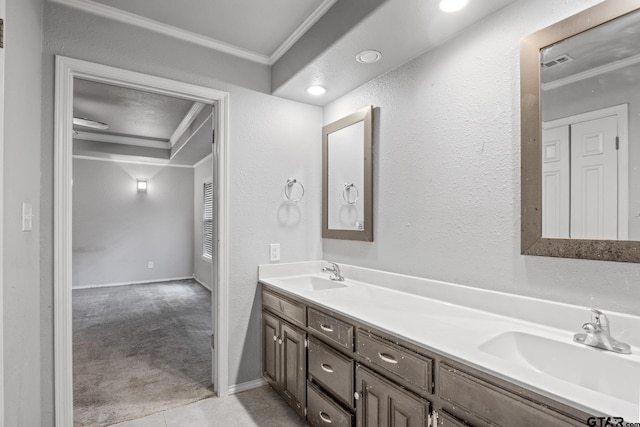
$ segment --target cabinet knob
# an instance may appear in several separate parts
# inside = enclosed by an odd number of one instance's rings
[[[273,341],[277,341],[277,336],[274,335],[273,337]]]
[[[278,339],[278,344],[281,345],[282,343],[282,339]]]
[[[354,398],[355,400],[359,400],[360,398],[360,393],[356,392],[354,392]]]

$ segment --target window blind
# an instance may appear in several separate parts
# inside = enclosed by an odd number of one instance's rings
[[[203,210],[203,257],[211,259],[213,254],[213,182],[205,182],[204,185]]]

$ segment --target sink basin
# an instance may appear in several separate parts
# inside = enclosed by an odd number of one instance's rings
[[[564,381],[601,393],[613,396],[637,405],[640,399],[640,382],[636,380],[640,377],[640,363],[625,356],[571,342],[564,342],[521,332],[506,332],[480,345],[479,349],[484,352],[500,358],[551,376]]]
[[[331,279],[315,276],[299,276],[297,277],[292,277],[284,279],[281,279],[281,282],[291,286],[294,286],[300,289],[315,291],[344,288],[348,286],[343,282],[329,280]]]

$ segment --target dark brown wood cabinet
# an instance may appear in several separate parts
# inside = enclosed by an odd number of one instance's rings
[[[431,403],[404,390],[399,386],[374,373],[361,365],[356,367],[356,380],[358,397],[356,405],[356,418],[358,427],[425,427],[428,423]]]
[[[539,426],[568,427],[585,425],[591,415],[452,359],[341,313],[336,313],[316,304],[266,286],[263,290],[263,376],[289,403],[311,426],[368,427],[486,427]]]
[[[271,314],[264,310],[262,315],[263,345],[263,376],[269,383],[289,404],[299,415],[305,416],[306,402],[306,377],[307,373],[306,364],[306,332]]]

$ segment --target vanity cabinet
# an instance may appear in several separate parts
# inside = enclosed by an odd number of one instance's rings
[[[308,300],[303,300],[267,286],[263,287],[263,376],[311,426],[368,427],[469,427],[535,427],[540,426],[557,427],[584,426],[591,415],[449,358],[385,331],[380,331],[357,319],[333,312]]]
[[[265,309],[262,314],[263,356],[263,377],[288,403],[299,415],[305,416],[306,402],[306,379],[307,373],[306,332],[302,329],[291,324],[282,318],[274,315]]]
[[[401,387],[387,380],[359,364],[356,370],[356,379],[358,394],[356,417],[358,427],[424,427],[428,423],[430,411],[430,402],[403,390]]]

